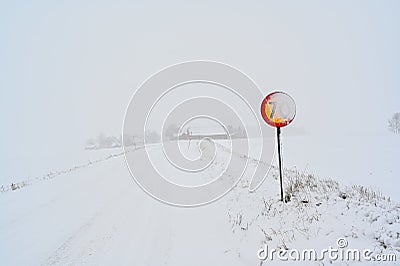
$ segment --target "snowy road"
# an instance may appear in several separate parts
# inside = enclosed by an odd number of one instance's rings
[[[400,207],[379,198],[367,198],[373,195],[356,188],[342,189],[333,181],[315,181],[310,175],[287,171],[285,175],[288,183],[300,178],[308,185],[294,189],[291,202],[285,205],[277,201],[279,192],[276,171],[273,170],[260,190],[250,195],[242,183],[224,198],[206,206],[195,208],[181,208],[169,206],[154,200],[139,188],[130,175],[123,156],[115,156],[48,180],[43,180],[17,190],[0,194],[0,254],[2,265],[194,265],[260,265],[256,252],[266,242],[272,247],[307,248],[324,248],[335,243],[337,237],[346,237],[353,247],[371,248],[376,252],[390,252],[400,254]],[[152,146],[151,151],[160,154],[160,146]],[[224,164],[220,163],[210,171],[218,171]],[[345,192],[347,199],[341,197],[339,191]],[[249,167],[254,167],[258,162],[252,161]],[[310,261],[305,263],[295,265],[309,265]],[[267,263],[274,266],[277,261]]]
[[[147,195],[135,184],[128,171],[123,157],[119,156],[56,178],[1,195],[0,204],[1,215],[0,222],[0,251],[2,260],[13,265],[66,265],[87,264],[118,265],[190,265],[214,264],[216,257],[222,263],[232,265],[243,265],[237,259],[236,254],[228,252],[235,246],[235,239],[231,232],[227,219],[226,201],[222,200],[209,206],[192,209],[185,209],[168,206],[157,201]]]

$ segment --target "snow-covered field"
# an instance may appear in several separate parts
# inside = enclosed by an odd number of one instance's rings
[[[324,136],[320,135],[294,136],[285,136],[283,131],[283,148],[285,164],[288,168],[295,166],[300,170],[305,170],[322,178],[333,178],[346,185],[361,185],[372,187],[395,200],[400,202],[400,195],[399,191],[400,181],[400,137],[389,132],[384,132],[374,135],[330,135]]]
[[[389,137],[376,139],[348,138],[348,143],[341,141],[336,143],[309,137],[287,137],[283,139],[285,169],[285,188],[291,200],[286,204],[279,201],[279,186],[277,168],[273,168],[265,182],[255,193],[247,192],[247,177],[228,195],[211,204],[196,208],[181,208],[169,206],[154,200],[139,188],[130,176],[121,150],[82,151],[78,154],[66,153],[46,162],[37,157],[29,175],[33,181],[21,189],[0,193],[0,256],[2,265],[247,265],[258,265],[263,264],[257,256],[258,250],[266,245],[270,248],[301,249],[315,249],[319,251],[330,246],[337,248],[337,238],[345,238],[348,242],[348,248],[369,249],[375,254],[395,254],[400,261],[400,206],[395,202],[399,200],[397,191],[400,168],[398,164],[400,140]],[[24,181],[27,174],[11,165],[2,170],[2,177],[14,172],[13,180]],[[223,168],[226,157],[231,156],[227,151],[219,150],[226,153],[216,157],[220,162],[206,173],[205,180]],[[153,145],[148,149],[157,156],[161,153],[161,146]],[[368,262],[372,265],[390,265],[395,262]],[[295,265],[317,265],[322,263],[306,261]],[[260,161],[250,159],[249,168],[255,167]],[[281,261],[265,260],[264,265],[274,265]],[[342,261],[330,261],[338,265],[355,263]],[[10,180],[4,177],[0,184],[8,186]],[[375,193],[367,187],[371,186],[385,193]],[[327,156],[321,156],[320,150],[328,150]],[[191,148],[193,157],[197,156],[196,149]],[[323,262],[329,264],[330,259],[326,257]],[[366,185],[366,188],[352,184]],[[49,172],[54,174],[44,178]],[[357,159],[356,154],[364,156]]]

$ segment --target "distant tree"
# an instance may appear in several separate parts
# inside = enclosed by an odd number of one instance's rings
[[[120,137],[115,136],[112,136],[108,137],[109,146],[107,147],[120,147],[121,145]]]
[[[393,114],[392,118],[388,120],[388,126],[389,130],[396,134],[400,134],[400,112],[396,112],[398,113]]]
[[[98,136],[97,140],[98,144],[99,149],[100,148],[102,148],[106,147],[106,138],[104,134],[102,133],[101,132]]]
[[[90,147],[94,147],[96,145],[96,141],[92,138],[88,139],[86,142],[86,146]]]
[[[164,129],[164,137],[165,137],[170,140],[176,139],[178,134],[179,129],[176,124],[170,124],[166,129],[165,131]]]
[[[234,129],[232,125],[228,125],[227,129],[230,134],[233,134],[234,133]]]
[[[124,135],[123,142],[124,142],[123,145],[128,146],[134,145],[136,138],[135,140],[135,136],[125,133]]]

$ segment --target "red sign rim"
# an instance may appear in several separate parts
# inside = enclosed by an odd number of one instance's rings
[[[296,108],[295,108],[293,117],[292,118],[285,121],[286,122],[279,123],[271,121],[267,114],[265,112],[265,106],[271,97],[276,94],[284,94],[288,97],[295,103],[294,99],[288,94],[282,91],[274,91],[266,96],[262,102],[260,107],[261,109],[261,114],[265,122],[271,126],[279,128],[284,127],[290,124],[294,119],[296,115]]]

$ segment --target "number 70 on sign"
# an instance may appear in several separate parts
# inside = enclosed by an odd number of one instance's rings
[[[283,92],[274,92],[265,97],[261,105],[261,113],[264,120],[270,125],[274,127],[282,127],[286,126],[293,121],[296,114],[296,108],[294,100],[287,94]]]

